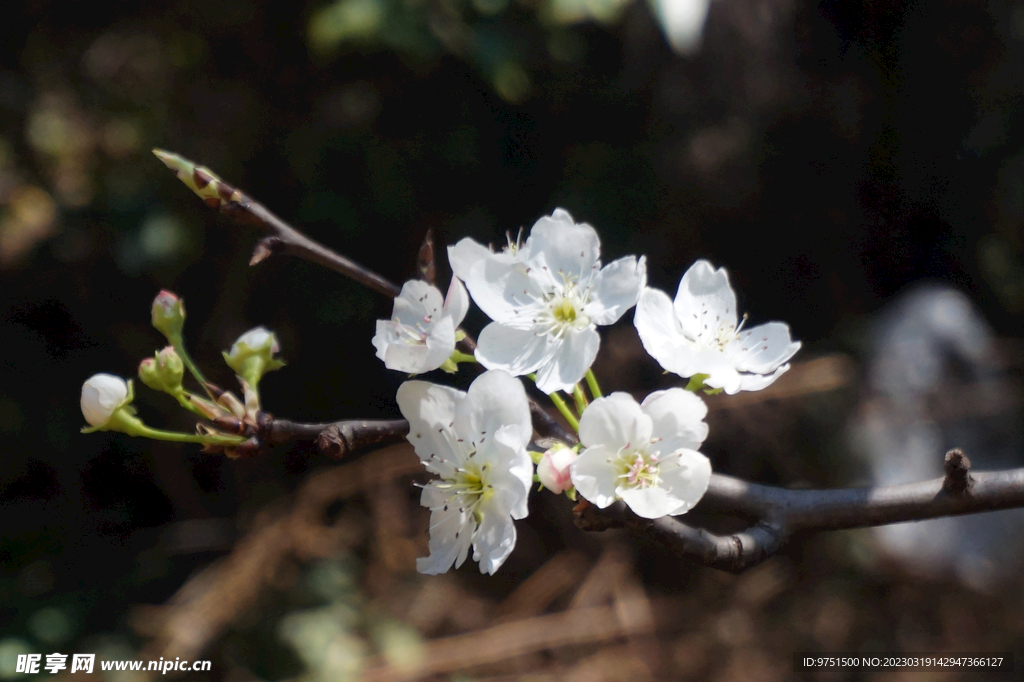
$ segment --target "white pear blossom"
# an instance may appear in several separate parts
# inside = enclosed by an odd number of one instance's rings
[[[128,384],[120,377],[104,373],[99,373],[89,378],[83,385],[81,395],[81,407],[84,418],[92,427],[101,427],[107,424],[116,410],[128,402],[129,390]]]
[[[400,410],[410,424],[409,440],[428,471],[440,477],[422,487],[421,504],[431,510],[429,556],[416,561],[420,573],[439,574],[464,563],[471,545],[481,573],[493,574],[511,553],[517,539],[513,519],[523,519],[528,513],[527,500],[533,472],[532,461],[525,448],[533,433],[526,393],[521,382],[504,371],[488,371],[476,379],[465,393],[448,387],[421,381],[407,381],[398,389],[397,400]]]
[[[453,276],[445,300],[437,288],[421,280],[407,280],[395,301],[391,320],[378,320],[372,342],[377,351],[376,356],[382,360],[388,369],[417,374],[437,369],[450,358],[455,349],[457,329],[465,317],[469,307],[469,297],[461,281]]]
[[[708,375],[703,384],[733,394],[741,390],[754,391],[767,387],[789,369],[788,360],[801,348],[801,342],[792,342],[788,325],[776,321],[747,329],[738,320],[735,294],[730,285],[724,268],[716,270],[707,260],[699,260],[683,275],[674,302],[662,291],[648,287],[642,293],[635,312],[634,323],[646,350],[666,370],[684,377]]]
[[[537,221],[524,245],[512,244],[503,253],[494,253],[467,237],[448,250],[453,271],[466,285],[475,302],[493,321],[480,334],[476,356],[479,362],[490,369],[503,369],[516,376],[537,372],[537,387],[548,394],[558,390],[569,391],[585,374],[595,359],[601,341],[595,326],[612,324],[635,304],[646,282],[646,263],[644,257],[627,256],[601,267],[599,239],[594,229],[586,223],[576,224],[568,212],[558,209]]]
[[[640,405],[628,394],[619,392],[595,400],[584,412],[579,422],[579,433],[584,449],[570,467],[572,481],[578,493],[601,509],[621,498],[638,516],[649,518],[683,514],[693,507],[706,491],[711,473],[710,461],[697,450],[707,435],[706,406],[698,396],[680,387],[652,393]]]

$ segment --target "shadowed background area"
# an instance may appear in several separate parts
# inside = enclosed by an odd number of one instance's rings
[[[651,284],[671,292],[697,257],[726,268],[752,323],[785,320],[805,345],[792,372],[763,394],[711,398],[709,454],[717,471],[780,485],[833,486],[869,483],[879,470],[858,448],[899,459],[909,437],[939,471],[944,448],[977,443],[976,465],[1020,466],[1020,332],[1024,302],[1024,4],[966,2],[894,3],[715,0],[700,40],[664,37],[675,4],[637,0],[340,0],[301,2],[185,1],[74,3],[54,0],[5,5],[0,47],[0,678],[9,678],[18,652],[95,652],[106,658],[211,658],[211,679],[463,679],[789,679],[793,650],[1012,650],[1024,647],[1019,570],[960,566],[928,572],[900,563],[867,531],[799,538],[767,565],[739,578],[679,563],[657,548],[613,532],[585,535],[573,528],[564,499],[536,495],[514,554],[494,578],[480,578],[474,564],[438,579],[416,576],[412,558],[426,553],[426,513],[417,506],[420,469],[407,448],[395,447],[338,464],[310,444],[279,448],[270,456],[240,462],[113,434],[80,435],[79,386],[93,372],[133,376],[140,360],[165,345],[149,324],[150,302],[163,287],[186,299],[188,348],[214,382],[233,386],[220,355],[242,331],[261,323],[278,332],[288,366],[262,382],[264,408],[294,421],[398,417],[393,394],[404,377],[384,370],[370,343],[375,319],[389,316],[392,302],[318,266],[285,257],[247,266],[257,233],[209,210],[149,153],[157,145],[206,165],[312,237],[399,283],[414,275],[420,241],[432,229],[439,250],[465,236],[496,244],[560,206],[598,229],[605,260],[646,253]],[[905,413],[888,407],[906,396],[885,381],[919,355],[899,321],[928,318],[898,293],[925,281],[956,299],[982,340],[962,333]],[[646,391],[674,382],[641,352],[629,315],[606,333],[596,371],[606,390]],[[136,403],[147,424],[188,431],[194,423],[166,397],[139,386]],[[977,518],[971,536],[996,528],[991,544],[1008,544],[1018,524]],[[466,325],[478,332],[485,318],[474,310]],[[893,465],[921,479],[938,473]],[[958,671],[940,679],[987,679]]]

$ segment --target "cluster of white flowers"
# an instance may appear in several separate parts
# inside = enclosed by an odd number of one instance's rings
[[[787,324],[775,322],[744,329],[726,272],[700,259],[684,274],[673,302],[664,292],[647,286],[645,257],[626,256],[601,267],[599,238],[590,224],[574,222],[568,212],[558,209],[537,221],[526,240],[497,253],[468,238],[447,249],[454,274],[446,297],[425,281],[408,281],[395,301],[392,319],[378,321],[373,344],[386,367],[415,375],[440,368],[453,371],[458,361],[474,359],[455,350],[471,298],[493,321],[482,330],[474,356],[487,370],[465,392],[422,381],[405,381],[396,399],[411,428],[408,438],[427,470],[439,478],[424,485],[420,503],[431,510],[429,556],[418,560],[419,571],[436,575],[464,562],[471,548],[482,573],[494,574],[510,554],[517,538],[513,520],[525,518],[531,482],[604,508],[620,500],[645,519],[686,513],[701,499],[709,484],[712,464],[698,449],[708,435],[707,408],[696,390],[735,392],[764,389],[780,377],[801,343],[792,341]],[[601,397],[590,369],[601,346],[597,326],[613,324],[635,305],[634,323],[645,349],[666,370],[691,380],[687,390],[676,388],[651,393],[640,403],[624,392]],[[540,454],[527,451],[533,433],[528,400],[519,376],[529,376],[541,392],[550,395],[579,433],[579,445],[559,443]],[[576,421],[556,392],[573,393],[579,415]],[[580,383],[586,376],[593,396],[588,405]]]

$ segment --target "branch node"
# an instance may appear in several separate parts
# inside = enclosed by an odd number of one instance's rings
[[[342,429],[337,425],[330,425],[319,434],[316,441],[319,449],[330,457],[340,459],[352,448]]]
[[[944,459],[945,477],[941,488],[948,494],[957,496],[969,493],[974,481],[970,473],[971,461],[958,447],[947,452]]]

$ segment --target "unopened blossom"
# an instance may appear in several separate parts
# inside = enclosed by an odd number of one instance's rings
[[[528,514],[527,501],[533,471],[532,462],[526,450],[532,431],[528,402],[521,382],[504,371],[487,371],[475,380],[466,393],[448,387],[421,381],[407,381],[398,389],[397,402],[410,427],[408,438],[427,470],[439,477],[423,486],[421,504],[431,510],[430,521],[429,556],[416,561],[420,573],[435,574],[446,572],[453,564],[457,568],[466,560],[470,547],[482,573],[493,574],[511,553],[516,541],[516,532],[513,520],[523,518]]]
[[[481,332],[475,357],[489,369],[503,369],[516,376],[537,372],[537,387],[546,393],[562,390],[569,391],[585,374],[595,359],[601,341],[595,327],[614,323],[635,304],[646,281],[645,257],[626,256],[601,268],[599,239],[591,225],[575,223],[568,212],[557,208],[552,215],[539,218],[524,244],[511,244],[503,253],[494,253],[467,237],[448,250],[454,273],[465,282],[474,301],[494,321]]]
[[[410,280],[405,283],[399,296],[395,300],[391,320],[378,320],[372,342],[377,351],[376,356],[384,362],[387,368],[412,374],[424,373],[441,367],[455,351],[456,331],[467,313],[469,305],[469,297],[461,281],[453,276],[446,296],[443,300],[440,291],[435,287],[421,280]]]
[[[91,376],[83,385],[81,395],[81,407],[84,418],[92,427],[103,428],[108,424],[116,411],[130,401],[129,397],[130,392],[128,383],[118,376],[103,373]]]
[[[537,475],[541,484],[547,489],[557,494],[563,493],[572,487],[570,472],[570,466],[578,457],[576,450],[560,444],[545,451],[537,466]]]
[[[572,481],[580,495],[598,507],[605,508],[621,498],[638,516],[649,518],[683,514],[694,506],[706,492],[711,472],[709,459],[697,451],[709,430],[703,419],[708,410],[698,396],[679,387],[651,393],[640,405],[628,394],[620,392],[593,401],[580,418],[579,435],[584,449],[570,467]]]
[[[173,395],[183,392],[182,383],[184,372],[183,361],[172,346],[167,346],[153,357],[144,359],[140,364],[138,374],[143,383],[150,388]]]
[[[256,386],[266,372],[278,369],[284,366],[284,362],[274,357],[280,350],[280,345],[275,334],[264,327],[259,326],[244,333],[236,340],[229,351],[223,353],[226,363],[243,379],[252,387]]]
[[[737,314],[736,297],[729,283],[725,269],[715,269],[707,260],[699,260],[683,275],[674,302],[659,289],[645,288],[637,305],[634,322],[645,349],[666,370],[684,377],[707,375],[703,385],[733,394],[741,390],[759,390],[768,386],[789,369],[788,360],[801,348],[801,343],[792,341],[788,325],[776,321],[745,329]]]
[[[183,300],[173,293],[167,290],[161,290],[154,299],[151,310],[151,321],[153,326],[167,337],[172,343],[180,342],[185,316],[185,312]]]

